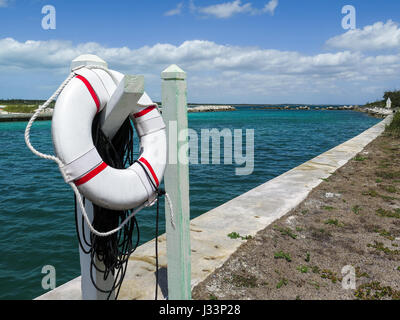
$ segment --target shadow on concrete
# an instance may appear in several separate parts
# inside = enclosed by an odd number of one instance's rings
[[[166,267],[162,267],[158,269],[158,284],[162,293],[164,299],[168,300],[168,284],[167,273],[167,269]],[[156,275],[156,272],[155,273]]]

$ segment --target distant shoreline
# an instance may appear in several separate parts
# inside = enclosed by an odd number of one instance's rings
[[[365,108],[357,106],[317,106],[295,105],[280,105],[276,106],[270,105],[206,105],[200,105],[188,104],[188,113],[207,112],[220,112],[235,111],[239,107],[247,107],[252,110],[285,110],[289,111],[304,110],[337,111],[344,110],[348,110],[367,113],[368,114],[375,117],[384,117],[396,111],[395,109],[377,108]],[[33,114],[34,113],[10,113],[6,114],[0,114],[0,122],[29,121]],[[52,112],[43,112],[38,116],[37,120],[52,120]]]
[[[235,111],[236,109],[235,107],[228,105],[200,105],[198,106],[192,106],[187,108],[188,113],[195,112],[211,112],[230,111]]]
[[[7,114],[1,114],[0,117],[0,122],[12,122],[25,121],[29,121],[30,119],[33,115],[33,113],[11,113]],[[52,113],[43,113],[38,116],[36,120],[51,120],[52,118]]]

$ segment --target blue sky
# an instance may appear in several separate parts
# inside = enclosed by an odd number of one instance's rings
[[[0,98],[47,98],[67,74],[70,60],[83,52],[97,54],[108,62],[110,67],[122,72],[144,74],[146,78],[146,91],[157,101],[160,97],[160,72],[170,64],[177,63],[188,73],[188,100],[192,102],[243,103],[305,103],[360,104],[380,98],[385,89],[399,89],[400,45],[400,1],[392,0],[323,1],[319,0],[238,0],[116,1],[0,0]],[[56,8],[56,30],[43,30],[41,24],[43,6],[50,4]],[[356,10],[356,30],[343,30],[341,23],[344,16],[341,12],[343,5],[353,5]]]

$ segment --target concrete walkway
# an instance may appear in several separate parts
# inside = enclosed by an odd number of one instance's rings
[[[329,177],[332,173],[345,164],[385,130],[385,125],[390,123],[393,116],[388,116],[384,120],[350,140],[257,187],[192,220],[191,219],[192,273],[192,288],[202,281],[225,262],[236,250],[244,240],[238,239],[231,239],[227,235],[232,232],[236,232],[243,236],[248,235],[253,235],[287,213],[307,197],[311,190],[319,185],[323,178]],[[155,244],[154,239],[139,247],[130,258],[126,275],[119,295],[119,299],[154,299],[155,289]],[[80,277],[79,277],[39,297],[38,299],[81,299]],[[165,234],[159,237],[159,253],[160,281],[159,298],[166,297],[166,269],[167,265],[166,256],[166,239]]]

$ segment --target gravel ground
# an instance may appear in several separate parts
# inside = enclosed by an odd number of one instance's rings
[[[321,299],[325,300],[350,299],[400,299],[400,140],[384,134],[373,141],[358,155],[320,184],[300,205],[249,240],[245,240],[236,252],[219,268],[205,280],[193,289],[193,299],[283,300],[298,299],[308,300]]]

